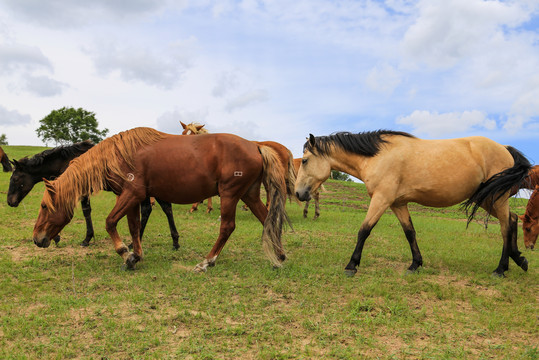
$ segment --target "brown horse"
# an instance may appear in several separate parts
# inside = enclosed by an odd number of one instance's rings
[[[0,148],[0,162],[2,165],[4,173],[5,172],[9,172],[13,170],[12,167],[12,166],[7,155],[1,147]]]
[[[264,250],[274,265],[278,267],[285,258],[284,250],[281,243],[282,222],[286,217],[284,206],[286,198],[285,181],[286,173],[277,160],[274,151],[266,146],[260,146],[232,134],[212,134],[205,136],[186,136],[166,134],[150,128],[135,128],[107,138],[73,161],[63,174],[54,181],[45,181],[46,188],[33,234],[35,244],[40,247],[48,247],[51,241],[71,219],[77,200],[83,195],[109,188],[118,196],[114,207],[106,219],[106,228],[113,242],[116,252],[123,258],[128,269],[134,269],[135,265],[143,256],[139,235],[140,221],[140,202],[149,195],[173,203],[187,204],[219,194],[221,198],[221,216],[220,233],[214,246],[204,260],[195,267],[195,271],[205,271],[208,266],[213,266],[218,256],[235,227],[235,214],[237,202],[241,199],[247,204],[253,213],[264,225],[262,239]],[[134,249],[131,253],[121,239],[116,229],[118,221],[126,215]],[[260,199],[260,185],[263,179],[269,184],[272,205],[268,211]]]
[[[320,215],[319,199],[320,193],[320,191],[321,190],[317,189],[312,192],[312,198],[314,198],[315,204],[315,214],[313,219],[317,219]],[[296,173],[298,172],[301,164],[302,160],[301,158],[295,158],[297,159],[293,159],[294,166]],[[303,212],[303,218],[307,218],[310,200],[306,200]],[[323,186],[322,184],[321,187]]]
[[[539,233],[539,185],[536,186],[529,199],[524,215],[518,217],[523,221],[522,225],[523,231],[524,243],[527,249],[534,249]]]
[[[528,173],[528,178],[524,181],[523,182],[512,187],[511,191],[511,195],[515,195],[520,189],[523,189],[534,190],[539,183],[539,165],[534,165],[536,166],[532,166]]]
[[[287,173],[286,184],[287,195],[291,198],[295,198],[295,192],[294,188],[297,171],[294,163],[292,154],[288,148],[278,142],[270,141],[265,141],[259,142],[253,141],[258,145],[271,147],[276,152],[278,160]],[[193,135],[208,134],[208,130],[203,127],[206,125],[195,123],[185,124],[180,121],[183,129],[182,135]],[[199,203],[194,203],[190,211],[191,212],[196,211]],[[212,210],[211,203],[211,197],[208,200],[208,213]],[[266,206],[269,208],[270,197],[268,195]],[[266,190],[268,189],[267,185],[264,181],[263,184]]]
[[[203,124],[193,123],[187,124],[187,125],[180,121],[180,123],[183,129],[181,135],[189,135],[208,134],[207,128],[205,129]],[[212,201],[211,197],[207,199],[207,208],[206,212],[209,214],[213,210]],[[198,210],[198,205],[204,203],[201,201],[193,204],[190,210],[190,214]]]
[[[525,180],[531,165],[521,153],[509,146],[503,146],[484,137],[474,137],[446,140],[423,140],[403,132],[381,131],[358,133],[339,133],[322,137],[310,136],[304,147],[304,153],[296,184],[297,197],[301,200],[309,200],[311,195],[329,176],[332,169],[344,172],[356,177],[364,182],[371,199],[367,213],[359,231],[357,245],[344,272],[351,276],[356,274],[364,244],[371,231],[387,208],[391,208],[401,224],[411,249],[413,261],[408,271],[416,271],[422,264],[422,259],[416,240],[416,235],[407,206],[408,202],[415,202],[425,206],[446,207],[466,201],[463,205],[469,213],[468,221],[472,220],[479,207],[485,208],[489,214],[499,219],[503,241],[503,250],[499,265],[495,271],[496,275],[503,276],[508,267],[510,257],[525,271],[528,267],[528,261],[519,254],[517,243],[517,216],[509,210],[509,194],[511,187]]]

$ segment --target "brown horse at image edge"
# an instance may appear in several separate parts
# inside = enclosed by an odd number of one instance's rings
[[[531,164],[520,152],[509,146],[504,146],[484,137],[472,137],[443,140],[423,140],[404,132],[380,130],[355,134],[348,132],[319,137],[310,136],[304,147],[304,152],[296,183],[297,197],[303,201],[329,177],[331,170],[338,170],[354,176],[363,181],[371,199],[365,218],[359,230],[357,244],[345,271],[347,275],[354,275],[360,262],[365,241],[384,212],[390,207],[398,219],[409,243],[413,260],[407,271],[415,272],[423,263],[407,204],[411,202],[433,207],[446,207],[461,203],[468,212],[468,223],[472,220],[478,208],[482,207],[499,220],[503,242],[502,256],[494,274],[502,277],[509,266],[509,256],[525,271],[528,267],[528,260],[518,251],[517,238],[517,216],[509,210],[509,195],[513,186],[518,185],[527,179]]]
[[[539,233],[539,185],[537,185],[531,195],[526,207],[525,214],[519,217],[522,221],[522,225],[524,241],[526,248],[530,249],[534,249]]]
[[[216,195],[221,196],[221,221],[219,235],[212,249],[202,262],[195,267],[194,271],[204,271],[215,264],[217,258],[235,227],[235,214],[237,202],[242,199],[263,225],[262,240],[264,251],[274,265],[279,267],[286,257],[281,243],[282,223],[287,218],[284,208],[286,197],[286,173],[277,160],[274,151],[265,146],[260,146],[232,134],[213,134],[205,136],[186,136],[166,134],[150,128],[135,128],[107,138],[73,161],[63,174],[54,181],[45,181],[46,188],[33,234],[35,244],[40,247],[48,247],[52,238],[71,220],[76,202],[83,195],[109,188],[117,195],[116,204],[106,219],[106,229],[112,239],[116,252],[123,258],[128,269],[134,269],[136,263],[142,259],[143,255],[139,234],[140,226],[140,202],[149,195],[173,203],[188,204]],[[117,232],[117,222],[126,215],[133,244],[133,253],[129,251]],[[263,179],[268,182],[272,204],[268,212],[260,198],[260,185]]]

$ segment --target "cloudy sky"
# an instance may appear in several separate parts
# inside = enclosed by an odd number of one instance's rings
[[[204,123],[210,132],[232,132],[252,140],[276,140],[286,145],[299,157],[307,134],[323,135],[344,130],[356,132],[383,128],[408,131],[422,138],[447,138],[474,135],[483,135],[521,149],[534,162],[539,162],[539,53],[539,4],[537,0],[492,1],[474,0],[339,0],[91,0],[0,0],[0,133],[6,134],[10,145],[42,145],[35,133],[41,119],[53,110],[66,106],[86,109],[95,113],[101,128],[109,128],[110,135],[137,126],[150,126],[166,132],[180,133],[179,121]]]

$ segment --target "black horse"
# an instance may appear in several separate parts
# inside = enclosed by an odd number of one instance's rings
[[[51,180],[62,174],[69,165],[70,161],[84,153],[95,145],[88,140],[68,146],[62,146],[47,150],[37,154],[30,158],[25,157],[19,160],[12,160],[11,162],[15,168],[11,177],[8,191],[7,200],[9,206],[16,207],[32,189],[34,185],[44,179]],[[85,239],[82,241],[81,246],[88,246],[91,240],[94,236],[94,232],[91,217],[91,208],[88,195],[81,198],[81,206],[86,222],[87,230]],[[168,220],[174,249],[178,249],[179,245],[178,240],[179,236],[174,222],[171,204],[160,200],[156,199],[166,215]],[[141,225],[140,236],[141,239],[152,208],[149,196],[141,204]],[[54,239],[57,243],[60,237]]]

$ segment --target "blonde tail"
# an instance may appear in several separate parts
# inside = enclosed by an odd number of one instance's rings
[[[263,159],[263,172],[264,180],[267,185],[268,196],[270,200],[270,205],[267,217],[264,223],[262,239],[263,248],[265,253],[275,267],[280,267],[282,262],[286,259],[285,253],[282,245],[281,238],[283,223],[288,218],[285,209],[287,190],[286,177],[285,170],[278,159],[276,152],[268,146],[263,145],[259,145],[259,150]]]

